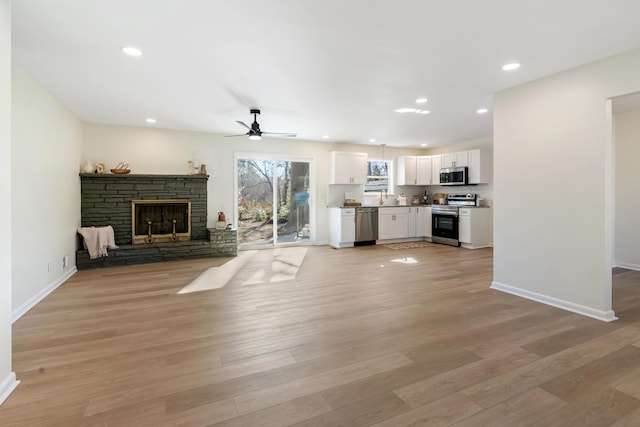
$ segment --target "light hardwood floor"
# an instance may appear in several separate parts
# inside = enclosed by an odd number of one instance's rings
[[[268,268],[270,258],[261,251],[222,289],[179,295],[178,291],[210,266],[220,265],[225,259],[189,261],[79,272],[13,325],[13,367],[22,383],[0,409],[0,426],[369,426],[640,426],[640,273],[614,269],[614,309],[621,320],[608,324],[489,289],[492,278],[492,251],[460,249],[431,244],[425,248],[395,251],[379,246],[337,250],[311,246],[295,280],[272,283],[247,282],[259,268]],[[415,257],[415,265],[389,262],[402,257]]]

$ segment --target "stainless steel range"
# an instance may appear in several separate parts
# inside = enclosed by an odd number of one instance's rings
[[[448,196],[448,205],[432,205],[432,241],[435,243],[440,243],[455,246],[459,246],[459,214],[458,210],[459,206],[472,206],[476,204],[476,194],[452,194]]]

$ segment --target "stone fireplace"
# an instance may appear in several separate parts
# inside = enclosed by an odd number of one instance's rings
[[[237,255],[237,230],[211,230],[207,228],[207,175],[192,175],[80,174],[81,186],[81,227],[112,225],[118,249],[109,250],[109,256],[91,260],[86,250],[80,249],[76,252],[76,264],[78,269],[135,264],[164,261]],[[152,242],[146,243],[149,235],[149,222],[151,222]],[[77,245],[82,249],[82,240]]]

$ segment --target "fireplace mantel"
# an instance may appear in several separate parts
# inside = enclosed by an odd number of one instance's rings
[[[103,179],[108,179],[113,178],[127,180],[125,179],[138,178],[155,178],[174,179],[203,180],[208,180],[209,175],[193,174],[195,175],[175,175],[153,174],[107,174],[85,173],[79,173],[80,177],[87,177],[94,178],[98,180]]]

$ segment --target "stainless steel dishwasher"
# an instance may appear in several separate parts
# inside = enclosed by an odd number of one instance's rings
[[[355,241],[356,243],[367,242],[375,242],[378,237],[378,208],[374,207],[356,207],[356,216],[355,220],[356,232]]]

